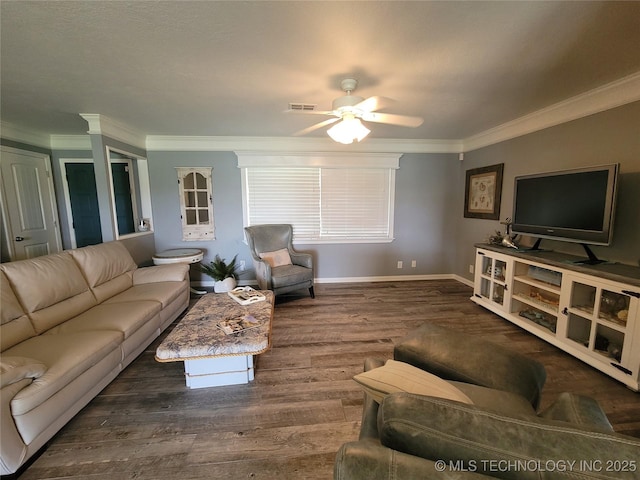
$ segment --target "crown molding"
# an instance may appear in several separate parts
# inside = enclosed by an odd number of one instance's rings
[[[240,152],[244,151],[279,152],[348,152],[371,153],[456,153],[461,151],[462,142],[455,140],[416,140],[394,139],[368,139],[364,142],[347,145],[338,144],[327,138],[271,137],[235,137],[197,136],[153,136],[147,136],[146,147],[147,151],[233,151]]]
[[[0,137],[9,140],[22,143],[29,145],[41,147],[49,149],[50,148],[50,139],[48,134],[44,134],[20,127],[11,123],[3,121],[0,121]]]
[[[614,108],[640,100],[640,71],[636,73],[537,111],[467,138],[463,140],[464,151],[467,152],[514,138]]]
[[[103,135],[130,145],[144,149],[146,144],[146,136],[134,129],[122,123],[100,114],[95,114],[79,113],[80,116],[87,121],[89,128],[87,133],[94,134]]]
[[[333,142],[329,138],[271,137],[164,136],[143,134],[124,124],[99,114],[79,114],[87,121],[89,128],[87,133],[104,135],[127,144],[151,151],[222,151],[303,152],[414,153],[458,153],[471,151],[614,108],[640,100],[640,71],[628,76],[464,139],[421,139],[417,140],[403,139],[384,139],[368,138],[365,142],[344,145]],[[6,139],[41,147],[55,149],[84,150],[90,148],[90,139],[83,135],[49,135],[22,128],[7,122],[0,122],[0,136]]]

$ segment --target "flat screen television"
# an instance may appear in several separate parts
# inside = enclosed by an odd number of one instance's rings
[[[619,164],[602,165],[561,171],[519,176],[515,178],[512,232],[516,233],[583,244],[590,259],[595,260],[587,245],[610,245],[612,238]],[[533,249],[539,245],[539,239]]]

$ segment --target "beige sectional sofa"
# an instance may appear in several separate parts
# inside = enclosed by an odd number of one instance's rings
[[[117,241],[102,244],[0,265],[1,294],[0,361],[0,433],[1,475],[15,472],[130,363],[189,305],[188,266],[182,263],[138,268],[125,246]]]

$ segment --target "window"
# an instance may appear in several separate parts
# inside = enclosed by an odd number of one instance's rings
[[[212,168],[177,167],[181,211],[182,239],[186,241],[205,240],[211,240],[215,239],[212,199]]]
[[[393,240],[393,207],[395,179],[395,171],[398,167],[399,155],[372,154],[332,155],[300,155],[276,156],[240,153],[238,166],[242,169],[244,224],[251,225],[269,223],[291,223],[294,229],[294,239],[298,242],[312,243],[321,242],[345,243],[354,242],[388,242]]]

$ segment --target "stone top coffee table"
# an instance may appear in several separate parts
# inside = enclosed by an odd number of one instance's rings
[[[270,348],[274,298],[273,291],[260,291],[267,299],[245,306],[240,305],[226,294],[209,293],[200,298],[161,343],[156,350],[156,360],[160,362],[185,361],[186,384],[190,388],[197,388],[247,383],[254,378],[253,356],[265,352]],[[247,314],[253,316],[259,326],[234,334],[227,335],[216,325],[219,321],[246,317]]]

